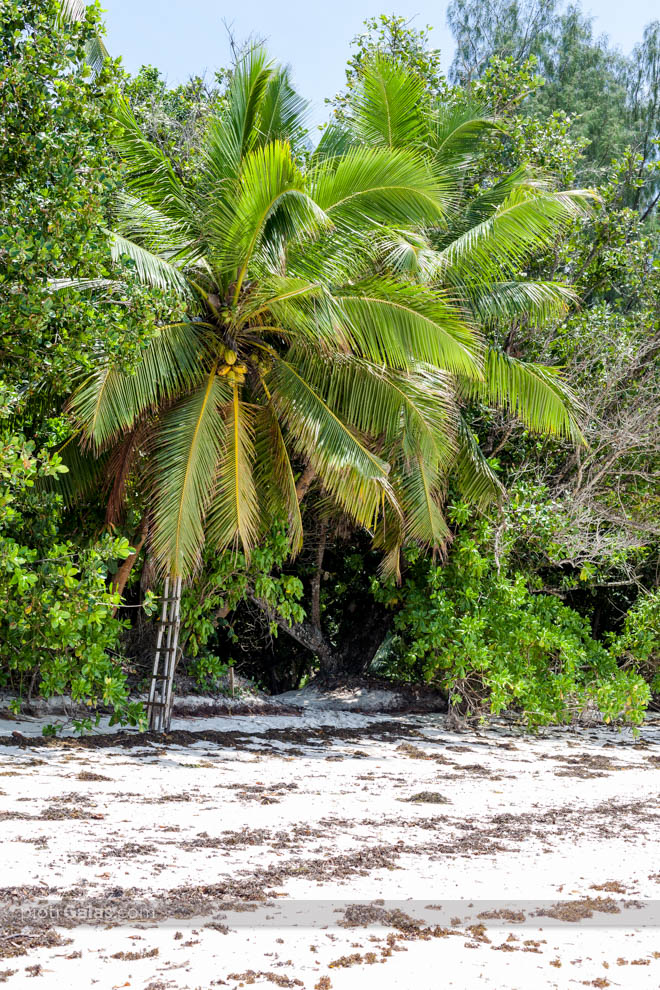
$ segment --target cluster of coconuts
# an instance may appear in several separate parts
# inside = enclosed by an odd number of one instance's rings
[[[225,364],[219,368],[218,375],[222,376],[226,376],[228,381],[237,384],[244,384],[247,371],[247,365],[237,363],[238,357],[236,352],[226,347],[223,355]]]

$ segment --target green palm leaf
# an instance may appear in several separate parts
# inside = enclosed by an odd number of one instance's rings
[[[478,224],[457,238],[440,253],[449,277],[474,277],[491,278],[510,273],[515,274],[535,253],[548,248],[566,226],[587,213],[587,201],[591,194],[585,190],[566,192],[540,192],[523,187],[513,191],[488,219]]]
[[[272,142],[263,148],[259,148],[245,156],[237,197],[230,211],[218,209],[215,215],[210,218],[216,243],[219,247],[218,261],[224,268],[238,270],[233,300],[237,301],[250,262],[259,248],[267,248],[274,240],[276,250],[286,241],[312,237],[331,222],[304,189],[304,178],[292,158],[290,145],[280,142]]]
[[[218,467],[216,484],[208,519],[208,537],[210,542],[220,549],[241,546],[247,558],[264,528],[260,516],[254,472],[255,460],[254,432],[255,408],[240,400],[238,388],[235,383],[231,389],[230,402],[225,406],[224,413],[226,421],[226,441]]]
[[[69,408],[75,420],[80,426],[87,441],[97,450],[104,447],[134,425],[137,418],[148,411],[154,411],[188,388],[196,386],[204,372],[204,365],[209,359],[201,327],[191,323],[184,323],[161,329],[159,334],[149,345],[132,373],[126,372],[111,362],[102,365],[82,383],[69,402]]]
[[[486,114],[482,106],[468,103],[461,106],[456,106],[449,104],[438,104],[428,118],[424,140],[425,146],[438,168],[454,170],[463,169],[474,160],[485,137],[501,127],[496,119]]]
[[[252,147],[257,139],[260,113],[268,90],[274,79],[275,68],[262,47],[257,45],[251,47],[234,69],[227,95],[227,111],[223,119],[227,130],[231,132],[239,161]]]
[[[274,78],[274,67],[261,47],[254,45],[236,65],[227,91],[225,107],[218,117],[212,119],[207,129],[201,153],[201,171],[207,194],[213,204],[217,199],[231,196],[232,184],[238,180],[244,156],[255,147],[260,138],[259,115],[267,92]]]
[[[149,251],[127,238],[117,233],[108,232],[112,259],[116,262],[124,258],[128,258],[132,261],[139,280],[144,284],[175,292],[184,299],[193,299],[193,293],[185,277],[178,267],[162,257]]]
[[[452,536],[443,514],[437,488],[439,478],[419,454],[404,465],[398,466],[393,473],[392,482],[406,522],[405,529],[406,537],[436,550],[442,550]]]
[[[421,156],[404,149],[353,147],[338,160],[332,159],[321,162],[310,178],[310,191],[314,199],[335,224],[360,229],[366,233],[369,227],[418,224],[440,224],[454,201],[454,185],[437,177]]]
[[[455,452],[454,436],[456,411],[450,378],[441,372],[418,368],[411,372],[398,372],[347,354],[327,356],[301,347],[294,347],[289,351],[288,359],[307,383],[342,421],[361,434],[383,441],[386,447],[400,446],[406,456],[416,456],[420,451],[431,464],[449,467]]]
[[[453,477],[460,496],[467,502],[483,509],[503,492],[503,488],[484,455],[476,438],[461,416],[458,431],[459,445],[458,454],[453,469]]]
[[[279,423],[269,403],[262,407],[257,414],[255,425],[255,482],[260,498],[260,503],[272,521],[286,520],[292,555],[296,555],[302,547],[303,539],[303,526],[293,469]]]
[[[243,302],[238,311],[238,319],[246,324],[261,321],[263,335],[270,333],[269,320],[273,328],[272,333],[306,341],[311,345],[333,350],[347,347],[347,339],[342,327],[342,316],[340,308],[321,281],[311,282],[306,279],[268,275],[261,279]]]
[[[520,281],[490,282],[484,285],[466,280],[462,287],[466,304],[472,311],[477,319],[484,323],[510,320],[524,316],[531,324],[542,325],[552,319],[557,319],[565,315],[570,306],[577,303],[577,296],[570,287],[556,282],[530,281]]]
[[[309,460],[324,486],[333,496],[348,515],[358,523],[370,527],[374,525],[380,510],[383,497],[392,497],[388,479],[389,465],[376,455],[360,437],[348,428],[290,363],[278,360],[269,376],[268,386],[271,391],[273,407],[286,428],[298,453]]]
[[[491,218],[498,208],[502,206],[512,195],[520,190],[542,194],[551,192],[553,187],[550,177],[541,175],[522,165],[491,184],[487,185],[466,203],[461,216],[454,218],[451,241],[457,234],[464,232]]]
[[[81,442],[82,438],[79,431],[69,437],[56,451],[67,471],[40,479],[40,486],[46,489],[62,495],[65,504],[72,505],[92,494],[103,482],[109,458],[107,453],[102,454],[92,451]]]
[[[288,141],[293,139],[304,130],[309,112],[309,102],[301,97],[292,86],[288,69],[279,68],[274,73],[265,90],[260,109],[259,122],[260,142],[265,145],[270,141]]]
[[[485,377],[482,382],[465,384],[467,391],[489,403],[508,410],[536,433],[564,436],[579,441],[583,440],[575,415],[577,400],[568,387],[561,381],[559,369],[521,361],[511,357],[498,350],[489,349],[486,356]]]
[[[360,81],[354,91],[350,105],[350,124],[359,139],[371,145],[384,145],[390,148],[411,148],[422,134],[424,120],[420,106],[424,91],[422,79],[398,63],[381,55],[377,57],[361,69]]]
[[[356,350],[371,360],[384,363],[391,367],[404,369],[416,362],[423,362],[477,379],[481,377],[478,357],[481,343],[476,332],[442,294],[411,284],[400,284],[380,278],[350,288],[350,294],[345,289],[335,297],[348,317],[351,334]]]
[[[229,385],[218,376],[214,365],[202,386],[173,407],[163,418],[154,447],[154,476],[155,498],[153,519],[152,550],[162,569],[167,573],[178,576],[186,575],[195,570],[200,561],[200,549],[204,542],[204,518],[212,493],[214,480],[223,451],[230,443],[221,410],[229,397]]]
[[[331,159],[339,159],[348,152],[348,150],[356,144],[356,139],[349,131],[331,122],[323,131],[316,147],[310,158],[310,163],[313,168],[322,162]]]

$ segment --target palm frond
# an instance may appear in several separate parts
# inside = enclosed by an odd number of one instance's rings
[[[109,453],[106,472],[106,485],[109,489],[105,518],[106,526],[117,526],[125,517],[127,487],[131,476],[136,477],[147,460],[151,424],[143,423],[126,433],[120,442]]]
[[[274,141],[262,148],[258,148],[245,156],[237,197],[230,212],[218,210],[212,219],[214,238],[218,245],[219,263],[227,270],[237,269],[234,297],[236,303],[248,268],[255,253],[264,246],[268,249],[274,241],[276,251],[282,242],[312,237],[320,230],[330,225],[330,221],[305,190],[303,176],[293,160],[289,143]]]
[[[289,244],[286,253],[288,275],[324,284],[329,287],[356,282],[373,275],[374,268],[382,254],[378,249],[384,228],[371,229],[366,233],[355,230],[346,225],[335,226],[314,240]],[[281,262],[279,268],[274,270],[281,272]]]
[[[502,485],[490,466],[479,445],[478,441],[463,418],[460,416],[458,432],[459,444],[458,454],[453,469],[452,476],[460,495],[465,501],[473,504],[478,508],[483,509],[503,492]]]
[[[226,106],[218,116],[212,119],[207,129],[201,151],[202,174],[206,177],[208,194],[222,197],[225,185],[238,181],[244,156],[259,142],[259,115],[268,89],[274,77],[274,65],[268,60],[265,50],[259,46],[252,46],[234,68],[226,95]]]
[[[362,68],[360,78],[350,101],[350,126],[360,140],[371,145],[384,145],[390,148],[410,148],[416,143],[422,132],[424,120],[420,105],[424,91],[423,82],[419,76],[399,63],[382,55],[378,55]]]
[[[259,121],[260,143],[265,144],[271,141],[289,141],[295,138],[304,130],[309,113],[310,103],[296,92],[291,83],[289,69],[279,67],[273,74],[265,90],[259,113]]]
[[[533,325],[542,325],[549,320],[562,317],[572,305],[577,304],[578,298],[572,287],[556,282],[528,280],[480,283],[472,284],[470,280],[464,280],[462,287],[465,303],[481,323],[488,323],[500,320],[507,321],[524,317]]]
[[[387,449],[398,445],[406,458],[421,452],[431,465],[449,467],[455,450],[453,435],[455,414],[452,385],[448,376],[419,367],[411,371],[398,372],[348,354],[319,355],[316,351],[295,345],[289,350],[288,359],[308,384],[343,422],[360,434],[383,442]]]
[[[404,514],[405,524],[405,537],[435,550],[443,550],[450,538],[451,534],[443,513],[437,491],[438,477],[419,454],[405,464],[399,465],[393,472],[392,481],[395,492]]]
[[[458,232],[462,233],[491,218],[498,208],[508,201],[513,194],[521,190],[529,193],[534,191],[539,194],[550,193],[553,188],[551,177],[536,172],[524,166],[519,166],[493,183],[484,186],[477,194],[466,202],[462,217],[454,218],[454,226]]]
[[[438,225],[446,215],[454,200],[455,194],[453,184],[438,178],[420,155],[404,149],[353,147],[338,160],[331,159],[321,162],[310,177],[310,191],[315,201],[335,223],[366,231],[369,227],[419,225]]]
[[[202,386],[174,406],[164,417],[156,438],[153,455],[155,498],[151,544],[156,559],[164,572],[179,576],[187,576],[195,571],[200,561],[200,551],[204,541],[204,518],[212,494],[214,481],[223,450],[229,445],[228,432],[220,410],[229,397],[229,385],[218,376],[214,365]]]
[[[117,195],[113,206],[111,227],[118,233],[157,253],[179,254],[189,245],[188,228],[156,207],[146,202],[135,195],[124,191]]]
[[[433,249],[427,236],[423,233],[415,231],[392,228],[385,231],[375,241],[384,269],[396,275],[416,280],[424,284],[432,281],[438,274],[442,274],[442,267],[437,252]]]
[[[525,188],[520,188],[513,191],[488,219],[476,225],[460,236],[440,252],[448,276],[456,278],[460,276],[494,278],[515,274],[533,255],[549,247],[568,224],[588,213],[589,191],[581,190],[566,192],[539,192]]]
[[[156,410],[162,402],[166,403],[186,389],[197,386],[209,359],[202,329],[193,323],[182,323],[165,328],[151,341],[134,370],[128,373],[110,362],[100,364],[97,370],[82,383],[69,401],[69,409],[78,425],[82,428],[85,439],[97,451],[132,427],[138,417],[149,410]]]
[[[397,368],[406,368],[415,362],[423,362],[477,379],[481,377],[479,362],[480,341],[477,333],[451,304],[444,295],[410,283],[397,283],[380,278],[344,289],[335,296],[348,318],[355,351],[373,360]]]
[[[292,556],[296,556],[302,547],[303,539],[303,527],[294,473],[281,429],[273,409],[267,404],[260,409],[256,416],[255,429],[255,482],[260,498],[260,503],[273,521],[286,521]]]
[[[69,291],[77,293],[86,293],[90,292],[94,293],[101,289],[113,291],[121,287],[122,283],[116,279],[99,278],[66,278],[52,279],[47,282],[47,288],[49,292],[57,293]]]
[[[345,155],[351,147],[355,145],[355,137],[347,130],[332,123],[322,131],[320,139],[309,160],[311,169],[329,159],[338,159]]]
[[[498,407],[506,409],[519,418],[528,428],[537,433],[564,436],[579,442],[583,439],[576,417],[577,400],[568,387],[561,379],[559,369],[518,360],[498,350],[490,348],[486,355],[484,380],[477,382],[466,383],[465,388],[468,393]]]
[[[258,281],[254,288],[243,301],[237,312],[238,319],[245,324],[252,323],[258,325],[262,334],[269,334],[269,319],[275,334],[285,333],[289,338],[306,340],[310,345],[325,348],[347,348],[347,339],[342,327],[340,310],[323,282],[287,276],[268,275]]]
[[[487,114],[483,106],[469,103],[458,106],[444,102],[434,108],[433,112],[428,116],[427,127],[424,137],[425,147],[438,168],[454,170],[461,169],[474,160],[485,137],[501,127],[497,119]]]
[[[133,264],[135,272],[140,282],[146,285],[172,291],[184,299],[190,300],[194,298],[191,288],[184,275],[177,266],[161,256],[155,254],[126,237],[114,232],[108,231],[112,260],[117,262],[127,257]]]
[[[251,148],[258,132],[259,117],[269,85],[272,82],[275,70],[274,65],[268,58],[265,50],[261,45],[250,46],[248,51],[234,68],[227,94],[227,121],[234,136],[239,154],[242,158]]]
[[[262,529],[254,472],[255,460],[254,431],[255,408],[241,401],[236,383],[231,386],[230,402],[224,408],[226,423],[226,442],[218,467],[216,485],[208,516],[208,540],[219,549],[241,546],[247,558],[257,541]]]
[[[389,465],[376,455],[364,441],[342,421],[288,361],[278,360],[267,380],[274,409],[286,428],[298,453],[308,458],[324,486],[353,520],[362,525],[373,527],[380,511],[383,497],[392,498],[388,479]]]

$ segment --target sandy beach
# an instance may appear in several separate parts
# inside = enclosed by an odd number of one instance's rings
[[[10,988],[26,986],[120,988],[303,987],[309,990],[349,990],[367,987],[426,988],[660,987],[660,723],[651,721],[637,736],[605,727],[553,730],[529,737],[504,726],[460,733],[448,730],[442,715],[369,715],[309,709],[300,714],[177,718],[166,741],[129,731],[43,740],[40,719],[0,721],[0,834],[2,846],[0,980]]]

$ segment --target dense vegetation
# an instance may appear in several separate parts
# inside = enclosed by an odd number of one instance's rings
[[[183,577],[180,669],[208,690],[230,663],[271,691],[295,687],[316,675],[330,680],[369,675],[439,687],[464,715],[513,710],[531,724],[565,720],[594,707],[609,720],[639,721],[660,679],[659,505],[660,293],[658,257],[660,26],[652,23],[629,60],[609,46],[576,6],[562,13],[550,2],[476,4],[454,0],[448,11],[458,50],[448,79],[428,34],[393,15],[372,19],[352,45],[344,91],[328,102],[329,124],[317,135],[307,129],[305,102],[261,48],[248,47],[214,77],[169,89],[153,66],[132,77],[104,53],[99,11],[50,0],[3,0],[0,33],[0,350],[0,685],[22,697],[66,693],[135,723],[143,714],[128,692],[148,677],[164,576]]]

